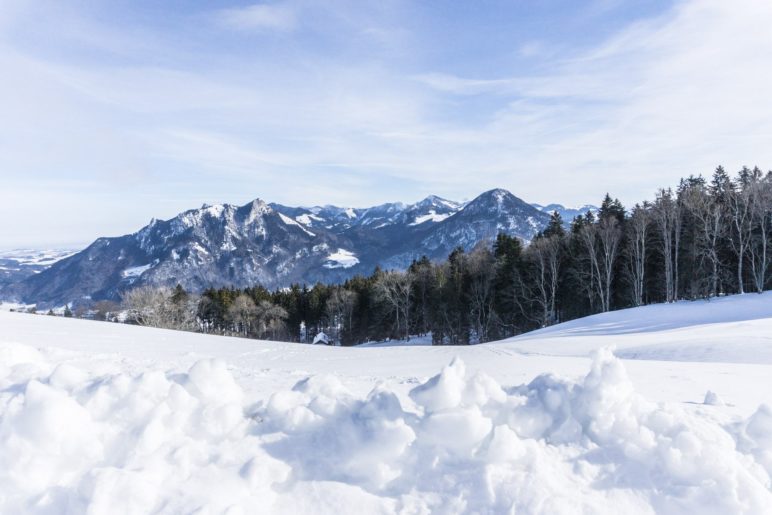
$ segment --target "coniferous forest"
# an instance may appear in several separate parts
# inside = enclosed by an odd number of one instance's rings
[[[589,212],[566,223],[554,212],[547,227],[528,244],[503,233],[467,252],[458,247],[444,262],[432,262],[425,257],[413,262],[406,271],[376,270],[369,276],[356,276],[341,284],[294,285],[271,292],[262,287],[209,289],[194,298],[179,287],[165,291],[134,290],[126,296],[131,320],[144,324],[255,338],[310,342],[322,331],[335,343],[346,345],[431,334],[433,344],[468,344],[495,340],[587,315],[646,304],[708,298],[728,294],[762,291],[770,287],[770,262],[772,258],[772,172],[744,168],[732,177],[720,166],[709,178],[694,175],[681,180],[676,189],[659,189],[653,199],[627,208],[607,194],[597,213]]]

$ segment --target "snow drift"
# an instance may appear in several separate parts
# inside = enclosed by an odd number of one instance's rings
[[[99,375],[71,364],[54,362],[30,346],[0,343],[0,513],[52,513],[251,513],[258,512],[373,513],[764,513],[772,504],[772,409],[764,405],[746,420],[723,424],[706,412],[689,412],[672,403],[652,403],[635,392],[622,363],[607,349],[596,352],[588,374],[576,381],[545,374],[524,385],[504,387],[482,372],[470,374],[459,358],[402,397],[379,384],[367,396],[357,396],[333,375],[316,375],[302,379],[292,388],[251,400],[220,359],[200,359],[185,374],[161,370]]]

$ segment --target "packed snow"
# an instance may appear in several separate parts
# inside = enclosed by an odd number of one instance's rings
[[[323,266],[330,269],[339,268],[349,268],[358,264],[359,260],[353,252],[340,248],[337,251],[329,254],[326,261]]]
[[[344,348],[246,340],[44,316],[0,312],[0,464],[0,513],[310,513],[769,513],[772,502],[772,366],[756,358],[763,341],[746,344],[749,339],[772,334],[772,296],[764,294],[641,308],[590,317],[501,342],[467,347],[383,346]],[[699,354],[695,348],[725,350]]]

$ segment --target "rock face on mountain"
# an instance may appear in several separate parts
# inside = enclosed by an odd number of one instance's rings
[[[282,287],[292,283],[339,282],[358,273],[369,274],[377,265],[386,268],[406,268],[412,260],[425,255],[432,259],[444,259],[457,246],[470,249],[481,241],[493,239],[499,231],[529,240],[546,225],[550,216],[504,190],[496,188],[464,204],[431,196],[413,205],[391,203],[364,209],[329,206],[306,208],[268,204],[259,199],[243,206],[223,205],[208,206],[184,212],[172,219],[164,221],[154,220],[136,233],[124,236],[98,239],[83,251],[57,262],[51,267],[8,288],[5,295],[22,301],[49,304],[119,298],[124,291],[140,285],[183,285],[187,290],[199,291],[207,287],[261,285],[269,288]]]

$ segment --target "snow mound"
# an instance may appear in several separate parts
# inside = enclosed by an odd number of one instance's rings
[[[471,375],[458,357],[402,399],[382,383],[364,397],[354,395],[338,378],[330,375],[310,376],[261,400],[249,399],[222,360],[200,359],[185,374],[159,370],[97,375],[66,363],[51,363],[43,352],[17,345],[1,348],[8,361],[0,370],[0,464],[0,513],[112,512],[117,505],[126,513],[251,513],[255,512],[380,513],[763,513],[772,503],[772,410],[764,404],[750,417],[725,428],[704,412],[688,412],[675,405],[651,403],[635,391],[622,364],[607,348],[595,353],[589,373],[577,382],[545,374],[522,386],[503,387],[482,371]]]

